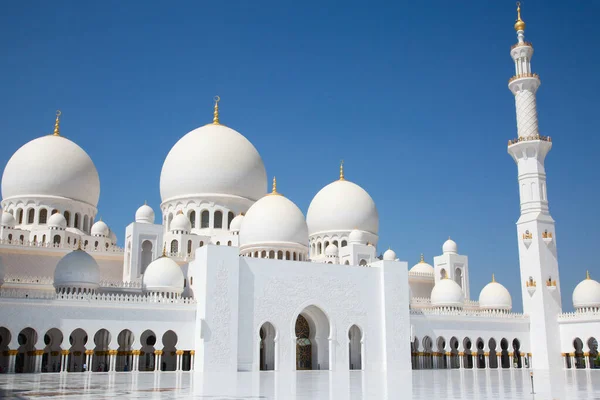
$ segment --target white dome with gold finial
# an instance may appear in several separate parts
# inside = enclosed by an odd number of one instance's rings
[[[215,105],[215,115],[213,123],[195,129],[183,136],[172,148],[165,159],[160,176],[160,192],[163,203],[186,198],[218,199],[250,203],[261,198],[267,190],[266,171],[261,157],[251,142],[238,132],[220,123],[218,111],[218,96]]]
[[[586,278],[577,285],[573,292],[572,298],[574,309],[590,308],[600,308],[600,283],[590,278],[589,270],[586,274]]]
[[[249,252],[266,249],[277,251],[296,251],[304,255],[308,253],[308,228],[302,211],[289,199],[277,192],[276,179],[273,178],[273,192],[264,196],[250,207],[243,219],[239,235],[240,253],[244,254]]]
[[[501,284],[495,281],[495,275],[492,275],[492,281],[485,286],[481,291],[479,297],[479,308],[486,310],[491,310],[510,311],[512,307],[512,299],[508,290]]]
[[[348,234],[353,230],[363,231],[367,241],[376,243],[378,238],[379,218],[376,206],[370,195],[361,187],[345,179],[342,163],[340,167],[340,178],[321,189],[314,197],[310,204],[307,214],[307,221],[310,237],[331,233],[344,232]]]
[[[15,199],[36,197],[59,198],[74,200],[85,203],[95,208],[99,200],[100,188],[99,176],[95,166],[88,154],[74,142],[60,135],[59,122],[60,112],[57,112],[54,134],[44,136],[33,140],[25,144],[14,153],[8,162],[3,173],[1,186],[3,203]]]
[[[421,254],[420,259],[421,260],[410,269],[410,272],[417,273],[433,274],[434,273],[434,269],[431,265],[424,261],[424,256],[425,255]]]

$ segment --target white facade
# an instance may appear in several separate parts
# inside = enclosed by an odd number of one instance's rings
[[[176,143],[165,159],[160,180],[162,216],[157,220],[153,209],[145,203],[135,212],[135,220],[125,228],[124,249],[118,248],[115,234],[104,221],[96,218],[100,185],[95,166],[83,149],[60,135],[58,115],[54,134],[26,143],[10,160],[2,177],[3,209],[0,219],[0,368],[1,372],[42,372],[196,370],[207,371],[296,370],[300,369],[396,371],[427,368],[548,368],[553,365],[592,369],[598,355],[597,332],[600,327],[600,284],[588,276],[572,294],[576,313],[562,313],[554,221],[549,214],[544,163],[551,146],[550,138],[539,135],[535,97],[540,80],[531,70],[532,45],[524,41],[524,24],[519,17],[516,25],[518,41],[511,51],[517,73],[508,84],[516,99],[518,139],[509,142],[508,151],[517,164],[520,191],[521,213],[517,226],[524,314],[513,313],[510,293],[494,279],[482,289],[477,300],[472,300],[468,258],[451,238],[446,241],[431,265],[423,258],[411,268],[390,249],[378,256],[379,215],[373,198],[358,185],[347,180],[340,165],[340,176],[316,194],[306,216],[292,201],[277,191],[276,182],[268,195],[265,168],[259,153],[244,136],[220,123],[217,97],[212,123],[193,130]],[[26,173],[32,165],[43,174]]]

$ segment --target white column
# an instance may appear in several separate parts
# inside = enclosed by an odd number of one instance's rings
[[[591,364],[589,354],[589,352],[585,352],[584,354],[585,364],[585,368],[589,370],[590,368],[591,370]]]
[[[37,373],[41,373],[42,359],[44,352],[43,350],[36,350],[35,353],[35,365],[34,363],[35,368],[34,372]]]
[[[502,363],[501,356],[501,352],[496,352],[497,360],[497,365],[498,369],[502,369]]]
[[[458,353],[460,369],[464,369],[464,352],[460,352]]]
[[[190,371],[193,371],[194,369],[195,354],[195,350],[192,350],[190,351],[191,357]]]
[[[15,373],[15,367],[16,355],[18,354],[18,350],[10,350],[8,351],[9,355],[9,360],[8,369],[8,373]]]

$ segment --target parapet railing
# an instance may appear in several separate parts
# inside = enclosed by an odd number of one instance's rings
[[[33,299],[38,299],[64,301],[84,301],[90,303],[103,303],[156,304],[196,304],[196,299],[185,297],[166,297],[159,294],[123,294],[101,293],[60,293],[44,291],[31,291],[12,289],[0,289],[0,298]]]
[[[462,316],[495,318],[518,319],[526,319],[530,318],[526,314],[507,312],[508,311],[485,310],[459,309],[450,307],[430,308],[410,309],[410,315],[421,315],[426,316],[430,315],[451,316]]]
[[[7,275],[3,278],[5,283],[18,284],[27,284],[50,285],[54,284],[53,277],[47,276],[27,276],[11,275]],[[99,287],[103,288],[136,289],[142,289],[142,282],[132,282],[114,281],[104,280],[99,282]]]
[[[7,245],[25,247],[59,249],[67,249],[74,250],[79,248],[79,244],[45,242],[23,241],[16,239],[9,240],[7,239],[0,239],[0,245]],[[113,245],[109,246],[108,248],[100,246],[96,247],[88,243],[87,247],[83,244],[80,248],[88,252],[101,253],[116,253],[120,254],[124,252],[123,248]]]
[[[557,318],[560,321],[587,320],[592,319],[600,319],[600,309],[595,307],[589,307],[587,308],[578,309],[577,311],[559,314]]]

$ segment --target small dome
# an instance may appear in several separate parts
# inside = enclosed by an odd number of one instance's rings
[[[100,189],[99,175],[89,155],[75,143],[61,136],[48,135],[33,140],[25,144],[14,153],[8,162],[4,170],[1,183],[3,200],[27,197],[57,197],[70,199],[82,202],[96,207],[99,199]]]
[[[383,260],[388,261],[395,261],[397,257],[396,258],[396,254],[393,250],[389,249],[383,253]]]
[[[8,212],[3,212],[2,215],[1,219],[1,223],[2,227],[11,228],[15,228],[16,224],[16,221],[12,214]]]
[[[577,285],[573,292],[572,299],[574,308],[595,308],[600,307],[600,284],[595,280],[591,279],[588,273],[586,278]]]
[[[251,246],[266,246],[282,248],[290,245],[295,246],[299,245],[308,248],[308,228],[302,211],[290,200],[274,191],[274,193],[268,194],[252,205],[245,215],[240,232],[240,249]]]
[[[149,264],[142,278],[142,285],[144,290],[150,292],[172,293],[181,294],[184,289],[184,276],[180,266],[175,261],[170,258],[165,256],[161,256]]]
[[[431,293],[431,305],[438,307],[455,307],[462,308],[464,301],[464,296],[461,287],[457,283],[450,279],[445,278],[438,281],[435,285]]]
[[[349,242],[355,244],[365,244],[367,240],[363,232],[357,229],[353,229],[350,233],[348,237]]]
[[[379,218],[376,206],[370,195],[361,187],[347,180],[338,180],[326,186],[317,193],[311,202],[307,214],[307,222],[311,236],[322,232],[360,230],[377,235],[379,226]]]
[[[244,220],[244,216],[243,214],[239,214],[233,219],[230,225],[230,230],[233,232],[239,232],[241,228],[243,220]]]
[[[97,289],[100,281],[100,270],[98,265],[93,257],[83,250],[77,249],[65,255],[58,263],[55,269],[54,276],[54,288],[68,288]]]
[[[334,244],[330,244],[326,247],[325,252],[326,256],[335,257],[339,256],[338,255],[338,247]]]
[[[47,223],[50,228],[66,229],[67,226],[67,222],[64,216],[60,213],[53,213],[48,219]]]
[[[434,272],[434,268],[429,264],[424,261],[423,253],[422,255],[421,253],[421,258],[419,262],[420,263],[415,264],[410,270],[410,272],[421,273],[433,274]]]
[[[479,297],[479,305],[481,309],[490,310],[511,310],[512,306],[512,299],[510,293],[504,286],[497,282],[496,282],[494,277],[492,277],[492,282],[488,283],[481,291]]]
[[[135,222],[140,223],[146,223],[153,224],[155,220],[155,214],[152,208],[146,204],[145,204],[140,207],[137,210],[135,214]]]
[[[92,225],[91,231],[91,236],[107,237],[109,236],[110,230],[108,226],[104,221],[100,220],[96,222]]]
[[[170,226],[170,231],[178,231],[189,232],[191,229],[191,223],[189,219],[180,211],[173,219]]]
[[[443,245],[443,253],[445,254],[449,253],[453,254],[457,254],[458,252],[458,250],[456,242],[449,238],[448,239]]]

